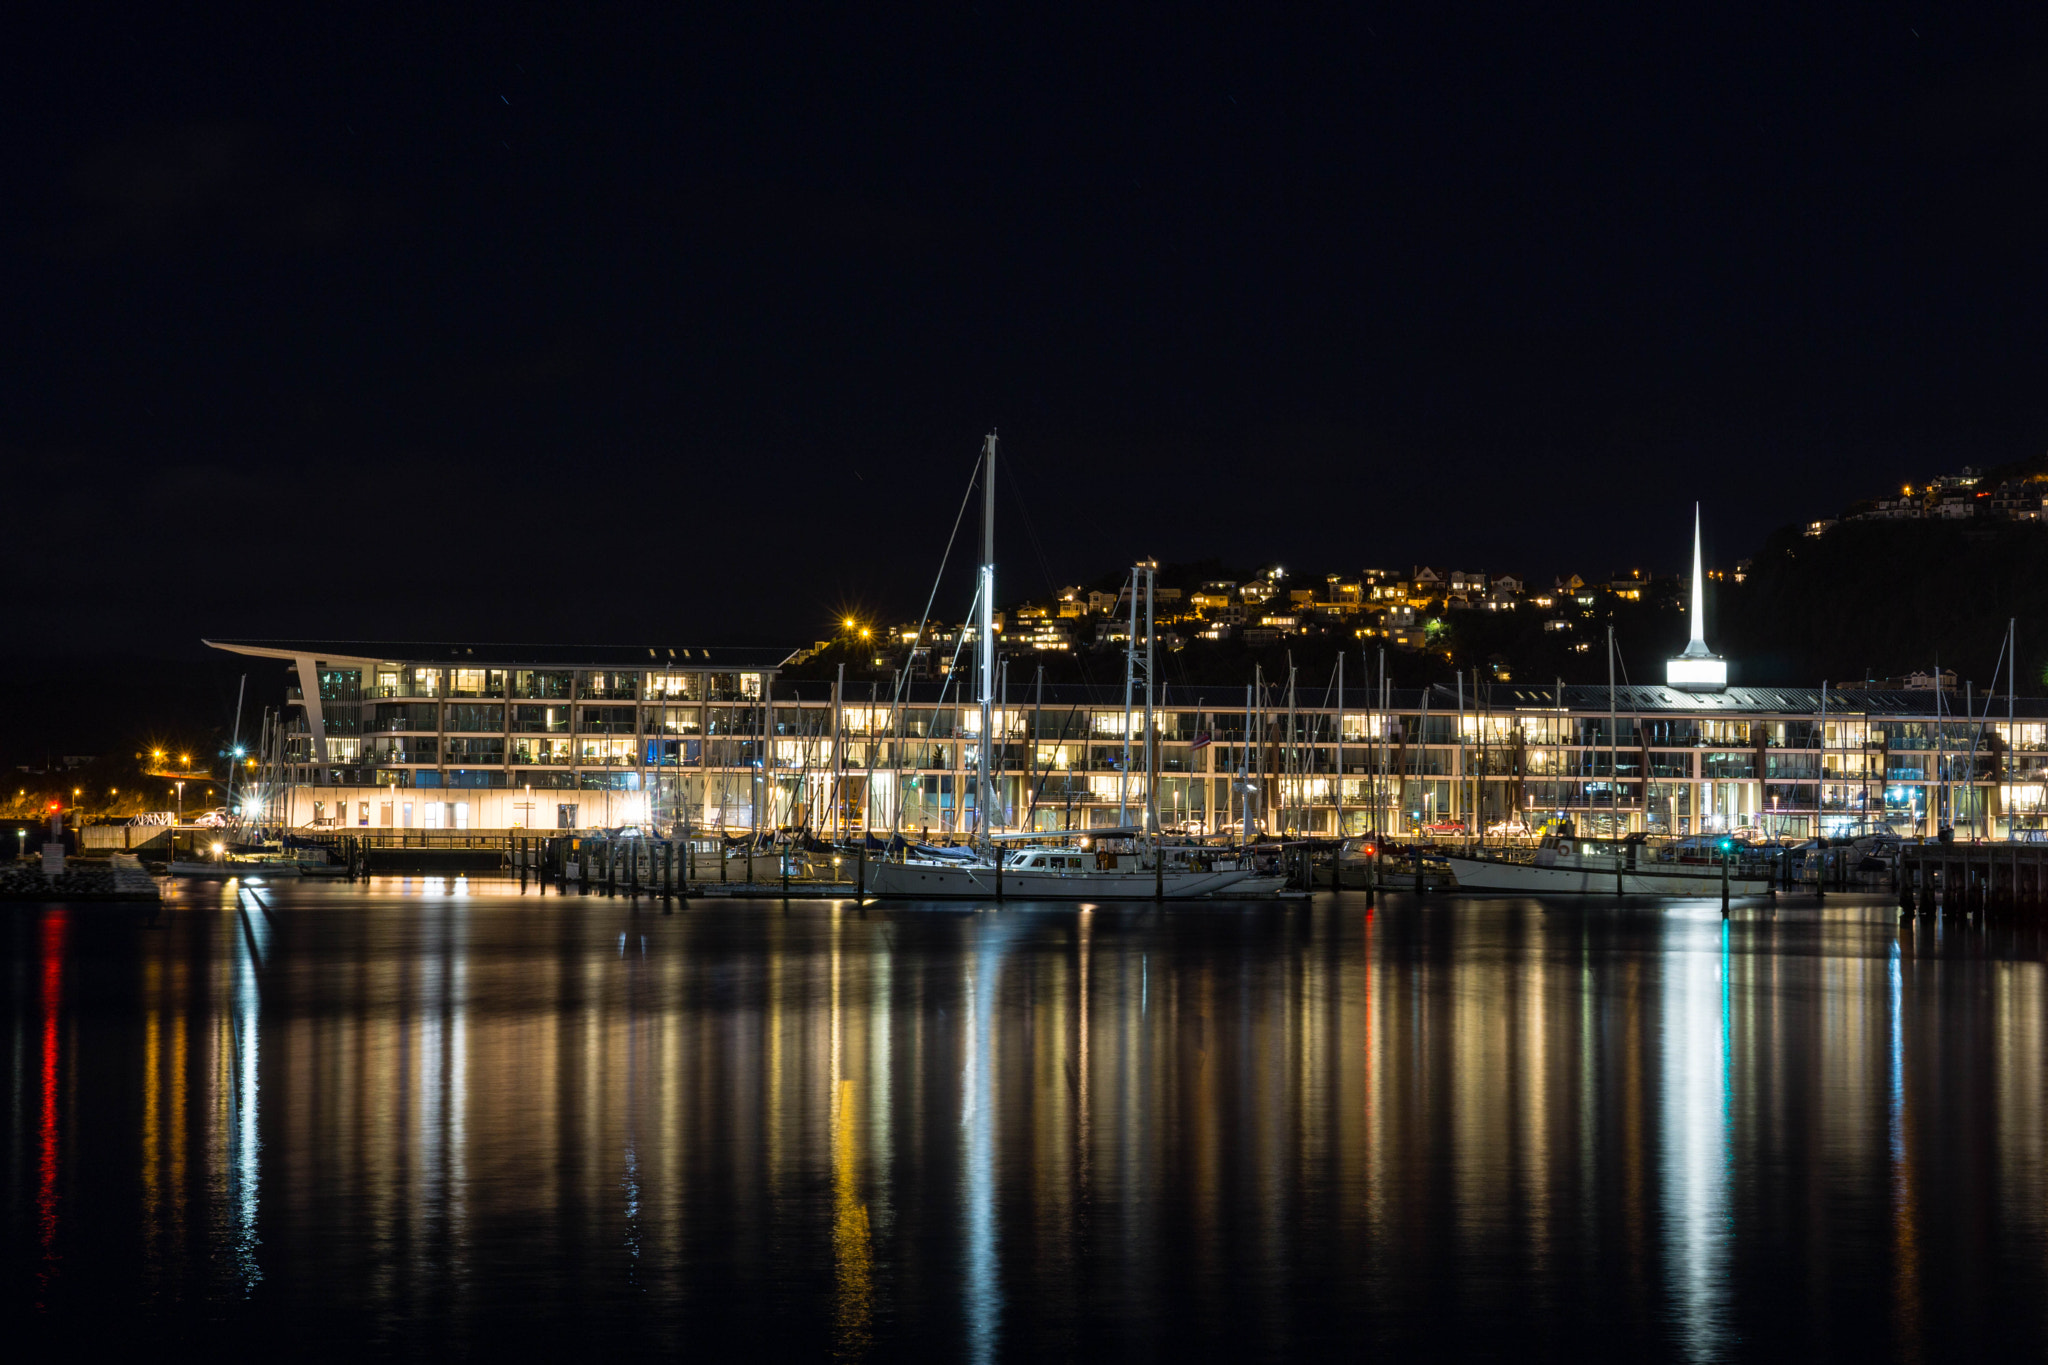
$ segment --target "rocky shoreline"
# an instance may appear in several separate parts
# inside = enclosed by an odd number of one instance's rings
[[[63,871],[53,876],[46,875],[37,862],[26,862],[0,868],[0,902],[68,903],[87,902],[157,902],[162,899],[160,887],[132,854],[116,854],[106,859],[68,859]]]

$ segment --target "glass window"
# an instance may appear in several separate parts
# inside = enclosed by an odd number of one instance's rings
[[[359,669],[320,669],[319,674],[319,695],[323,701],[340,702],[359,700],[361,673]]]
[[[514,738],[512,746],[513,762],[525,764],[571,764],[573,755],[572,742],[569,738],[534,738],[521,736]]]
[[[709,713],[710,734],[754,736],[759,734],[764,720],[762,712],[759,708],[732,707],[712,709]]]
[[[451,670],[450,678],[450,695],[461,696],[500,696],[504,692],[506,674],[504,670],[473,668]]]
[[[1698,739],[1698,726],[1696,721],[1666,718],[1650,718],[1643,721],[1647,744],[1654,746],[1684,746],[1693,744]]]
[[[515,670],[512,676],[512,695],[519,698],[546,699],[567,699],[570,695],[573,675],[567,671]]]
[[[614,698],[629,699],[637,697],[639,676],[636,672],[604,670],[585,670],[578,674],[578,696],[584,698]]]
[[[438,738],[431,736],[378,736],[372,739],[369,757],[373,764],[432,764],[438,761]]]
[[[450,763],[469,763],[500,764],[504,762],[505,742],[503,736],[467,736],[447,739],[445,743],[446,761]]]
[[[579,708],[578,732],[588,734],[632,734],[635,730],[635,709],[630,706],[583,706]]]
[[[657,672],[648,674],[646,695],[649,700],[698,701],[704,699],[703,675],[699,673],[678,673]]]
[[[1702,776],[1710,780],[1741,780],[1755,777],[1755,755],[1751,752],[1709,752],[1702,756]]]
[[[378,703],[374,705],[368,727],[372,732],[435,731],[439,729],[439,707],[433,703]]]
[[[504,706],[500,704],[474,703],[452,703],[446,708],[445,723],[446,729],[452,731],[502,731],[504,727]]]
[[[643,707],[643,728],[650,733],[685,734],[695,735],[701,732],[701,714],[696,707]]]
[[[849,734],[887,734],[891,726],[889,706],[844,706],[842,713],[843,732]]]

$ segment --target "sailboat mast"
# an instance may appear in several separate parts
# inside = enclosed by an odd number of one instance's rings
[[[990,751],[994,738],[994,672],[996,652],[993,616],[995,585],[995,507],[997,434],[992,431],[984,441],[984,549],[980,571],[978,627],[980,724],[981,730],[977,761],[979,825],[984,844],[992,831],[992,814],[995,805],[990,765]]]
[[[1607,775],[1610,791],[1610,837],[1620,838],[1618,766],[1617,762],[1618,730],[1618,710],[1615,683],[1615,652],[1614,629],[1610,622],[1607,632],[1607,654],[1610,713],[1608,732],[1609,742],[1609,770]]]
[[[1156,837],[1161,831],[1157,793],[1156,752],[1157,736],[1154,705],[1155,627],[1154,599],[1156,588],[1156,563],[1147,559],[1144,576],[1145,612],[1144,668],[1145,672],[1144,712],[1144,768],[1146,803],[1146,823],[1148,831]]]
[[[1253,738],[1253,709],[1254,687],[1247,686],[1243,738],[1239,775],[1242,827],[1242,844],[1248,848],[1252,842],[1251,761]]]
[[[1123,738],[1122,755],[1119,767],[1118,810],[1118,827],[1129,826],[1129,809],[1132,737],[1132,726],[1138,628],[1138,594],[1140,589],[1139,568],[1133,567],[1128,582],[1130,613],[1126,644],[1126,673],[1122,728]]]
[[[1334,779],[1337,837],[1341,840],[1346,836],[1344,801],[1344,652],[1339,649],[1336,670],[1336,693],[1334,754],[1336,775]]]

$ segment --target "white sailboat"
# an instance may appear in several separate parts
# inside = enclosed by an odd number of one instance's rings
[[[1166,844],[1161,840],[1151,788],[1153,743],[1148,727],[1144,749],[1148,797],[1145,827],[996,837],[992,827],[999,805],[989,763],[995,738],[995,466],[998,439],[992,431],[983,444],[983,560],[979,571],[976,616],[980,732],[976,768],[976,839],[972,848],[957,853],[910,849],[897,859],[866,862],[862,892],[875,897],[915,899],[974,899],[1009,898],[1047,900],[1182,899],[1212,896],[1247,882],[1255,874],[1249,858],[1224,850]],[[1151,648],[1151,593],[1146,598],[1145,647]],[[1145,673],[1146,717],[1152,713],[1149,657]],[[1138,584],[1133,582],[1133,651],[1137,650],[1136,612]],[[1131,688],[1127,685],[1127,721]],[[1017,847],[1022,840],[1038,846]]]

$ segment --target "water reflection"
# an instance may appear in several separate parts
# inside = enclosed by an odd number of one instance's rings
[[[1796,1348],[1911,1360],[1930,1348],[2039,1350],[2048,1259],[2042,944],[2025,932],[1897,921],[1877,905],[1720,918],[1715,909],[1565,911],[1506,901],[1236,907],[925,909],[739,902],[660,912],[596,898],[537,901],[469,886],[236,886],[193,892],[153,930],[121,915],[29,910],[11,918],[10,1308],[74,1324],[228,1315],[262,1340],[313,1314],[352,1345],[412,1352],[539,1345],[953,1356],[1318,1353],[1368,1342],[1407,1352],[1724,1357]]]
[[[260,1196],[259,1079],[261,1049],[259,968],[269,931],[269,913],[258,891],[237,886],[232,890],[243,936],[232,958],[229,987],[233,1008],[226,1018],[233,1076],[222,1092],[228,1102],[225,1144],[233,1218],[232,1247],[238,1287],[244,1295],[252,1293],[263,1277],[257,1257],[257,1213]]]
[[[1718,1359],[1726,1347],[1723,1294],[1727,1291],[1730,1224],[1730,991],[1729,924],[1675,919],[1664,961],[1664,1182],[1671,1206],[1666,1222],[1668,1256],[1687,1358],[1702,1360]]]
[[[36,1287],[38,1308],[44,1308],[58,1268],[57,1238],[59,1223],[59,1033],[66,921],[60,916],[47,917],[41,926],[38,1060],[38,1095],[35,1226],[37,1249]],[[19,1059],[21,1050],[17,1044],[14,1052]]]

